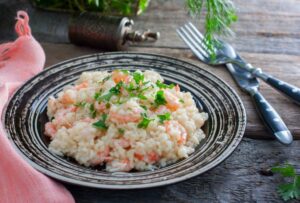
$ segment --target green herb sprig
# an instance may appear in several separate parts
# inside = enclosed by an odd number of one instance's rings
[[[164,113],[166,114],[158,115],[157,116],[159,119],[159,121],[162,125],[164,122],[164,121],[172,119],[171,118],[171,114],[169,113]]]
[[[138,125],[137,127],[140,128],[144,128],[144,129],[148,127],[149,123],[155,119],[150,119],[144,112],[142,115],[143,119]]]
[[[216,44],[216,35],[231,35],[232,33],[230,26],[238,19],[236,14],[236,10],[233,3],[229,0],[186,0],[186,4],[188,8],[192,15],[201,16],[203,9],[206,8],[205,19],[205,41],[209,49],[213,51],[213,48]]]
[[[101,118],[101,119],[91,125],[95,126],[94,127],[99,129],[106,130],[108,129],[108,127],[105,123],[107,118],[107,114],[103,114]]]
[[[282,175],[283,177],[287,177],[293,180],[292,181],[292,182],[282,184],[278,186],[278,190],[277,191],[284,201],[287,201],[293,199],[300,199],[300,175],[297,175],[296,172],[295,168],[291,165],[289,164],[285,164],[281,166],[272,167],[271,171],[274,173],[278,173]]]
[[[167,102],[164,95],[164,91],[160,90],[156,93],[155,98],[155,100],[154,101],[156,106],[158,107],[160,105],[165,105]]]

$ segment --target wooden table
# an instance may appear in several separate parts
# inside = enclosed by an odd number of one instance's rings
[[[287,161],[300,169],[300,141],[296,141],[290,146],[286,147],[273,140],[269,140],[270,137],[257,115],[255,108],[249,96],[242,92],[233,81],[225,68],[218,68],[207,66],[197,60],[175,33],[175,29],[179,26],[190,20],[184,7],[184,0],[153,0],[149,8],[145,14],[135,19],[135,27],[156,30],[161,32],[161,38],[157,43],[130,47],[130,51],[136,51],[162,54],[190,61],[219,76],[235,89],[241,97],[247,110],[248,122],[245,137],[235,152],[225,161],[217,167],[207,173],[184,182],[160,188],[146,189],[134,191],[118,191],[94,189],[71,185],[66,185],[74,196],[77,202],[201,202],[282,202],[276,192],[276,186],[284,180],[277,175],[271,176],[264,176],[259,173],[261,169],[268,168],[278,163],[283,163]],[[229,40],[235,46],[242,56],[254,65],[263,68],[263,70],[300,87],[300,0],[253,0],[249,1],[239,0],[234,0],[238,10],[239,21],[233,27],[236,33],[236,37]],[[261,91],[273,106],[280,114],[295,137],[300,138],[300,108],[262,82]],[[42,42],[47,58],[46,65],[48,66],[69,58],[92,53],[99,52],[99,50],[83,47],[79,47],[69,44]],[[198,22],[191,20],[200,26],[204,20]],[[261,140],[267,138],[268,140]]]

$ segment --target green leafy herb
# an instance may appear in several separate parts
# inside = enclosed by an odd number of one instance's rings
[[[131,82],[129,85],[124,88],[129,92],[132,92],[139,89],[139,87],[138,86],[134,86],[133,82],[132,84]]]
[[[90,104],[90,109],[89,107],[91,117],[94,118],[95,118],[97,113],[95,109],[94,104]]]
[[[145,110],[147,110],[147,107],[143,105],[140,106]]]
[[[155,98],[155,100],[154,101],[156,106],[163,105],[165,105],[167,103],[164,95],[164,91],[160,90],[156,93]]]
[[[214,47],[217,43],[215,39],[216,35],[228,35],[232,34],[232,32],[229,27],[230,27],[232,23],[236,22],[237,20],[236,10],[233,3],[229,0],[186,0],[187,6],[192,15],[201,16],[203,7],[206,7],[205,30],[206,30],[205,35],[205,43],[212,52]]]
[[[140,95],[139,93],[138,98],[142,100],[147,100],[147,97],[141,94]]]
[[[147,128],[150,122],[154,120],[155,119],[152,119],[148,118],[146,114],[142,114],[143,118],[143,120],[139,123],[137,127],[140,128]]]
[[[82,101],[83,102],[78,102],[74,104],[74,106],[83,108],[84,107],[85,107],[87,103]]]
[[[123,135],[125,132],[125,130],[121,128],[118,129],[119,134]]]
[[[105,123],[105,122],[107,118],[107,114],[103,114],[101,118],[101,119],[96,122],[92,124],[93,126],[99,129],[106,130],[108,129],[108,127]]]
[[[175,87],[175,85],[173,84],[168,85],[163,83],[159,80],[158,81],[157,79],[156,84],[159,88],[164,89],[168,88],[171,89]]]
[[[109,76],[107,76],[103,79],[99,82],[103,84],[111,78],[110,74]]]
[[[120,15],[118,16],[140,14],[145,11],[148,6],[150,0],[93,0],[63,0],[65,1],[57,0],[33,0],[34,4],[44,9],[52,10],[56,11],[63,10],[68,10],[73,12],[78,11],[82,12],[87,11],[98,12],[102,12],[111,15]]]
[[[111,97],[115,95],[119,95],[120,94],[120,90],[123,84],[123,82],[119,82],[119,83],[108,91],[110,92],[106,94],[101,96],[97,97],[97,101],[106,101],[108,102],[111,98]]]
[[[184,103],[184,100],[183,99],[179,99],[179,100],[180,103]]]
[[[284,177],[292,178],[293,180],[292,182],[279,185],[278,188],[278,192],[284,201],[287,201],[293,199],[300,199],[300,176],[296,174],[296,170],[295,169],[292,165],[288,164],[283,164],[285,165],[273,167],[271,170],[272,172],[281,174]]]
[[[120,71],[128,75],[129,74],[131,73],[127,70],[122,70]]]
[[[164,123],[164,121],[172,119],[171,118],[171,114],[169,113],[164,113],[166,114],[158,115],[157,114],[158,119],[159,117],[160,123]]]
[[[138,85],[144,81],[144,74],[140,73],[142,72],[137,71],[133,73],[133,78],[135,81],[137,85],[138,83]]]

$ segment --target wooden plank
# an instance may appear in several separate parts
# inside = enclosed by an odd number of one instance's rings
[[[258,116],[253,103],[248,95],[240,90],[234,82],[225,68],[221,67],[216,68],[211,66],[206,65],[197,60],[189,50],[181,49],[157,48],[151,48],[133,47],[129,50],[134,51],[162,54],[190,61],[211,72],[217,75],[225,81],[237,91],[244,103],[247,112],[248,122],[245,136],[253,138],[270,138],[270,135],[266,131],[265,127],[262,123]],[[285,55],[245,53],[241,53],[241,55],[254,65],[261,67],[267,72],[285,80],[295,85],[300,87],[300,80],[294,75],[300,75],[300,58],[296,56]],[[300,139],[300,127],[297,120],[300,118],[300,108],[281,95],[264,83],[261,83],[261,91],[266,98],[280,114],[295,137],[296,138]],[[99,50],[65,44],[56,44],[44,43],[42,44],[47,56],[47,60],[46,65],[48,66],[73,57],[99,52]]]
[[[274,1],[267,1],[259,0],[247,2],[247,4],[241,0],[234,1],[238,10],[239,21],[232,27],[235,32],[235,37],[227,39],[230,42],[240,51],[258,53],[281,53],[295,55],[300,55],[300,25],[300,1],[291,0],[287,1],[282,1],[278,0]],[[176,3],[171,3],[167,1],[156,3],[153,2],[151,6],[145,14],[136,18],[135,21],[135,25],[141,29],[148,29],[157,30],[161,32],[161,38],[155,45],[149,44],[144,46],[149,46],[175,48],[186,48],[186,46],[178,36],[175,31],[179,26],[181,26],[188,21],[192,21],[203,33],[203,16],[200,21],[189,18],[186,10],[184,10],[184,1],[177,0]],[[163,10],[163,12],[158,11]]]
[[[300,141],[294,142],[291,146],[287,147],[280,144],[275,141],[262,141],[249,139],[245,138],[235,152],[225,161],[217,167],[206,173],[186,181],[168,186],[150,189],[134,190],[107,190],[95,189],[71,185],[66,185],[71,192],[78,203],[82,203],[111,202],[109,203],[129,202],[133,203],[138,202],[172,202],[193,203],[200,202],[204,203],[219,202],[269,202],[276,203],[283,202],[278,195],[275,188],[280,184],[284,182],[283,178],[278,175],[268,176],[264,176],[260,174],[261,169],[269,168],[279,163],[284,163],[287,161],[292,164],[298,169],[300,169],[299,161],[300,147]]]

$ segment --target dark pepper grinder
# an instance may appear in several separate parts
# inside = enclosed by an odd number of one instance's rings
[[[125,50],[130,43],[137,43],[147,41],[156,41],[159,37],[159,33],[155,32],[147,31],[142,33],[138,31],[133,30],[132,25],[133,27],[134,22],[126,17],[104,16],[100,14],[88,12],[85,12],[74,18],[73,18],[69,26],[69,38],[72,43],[79,45],[89,46],[97,48],[104,50],[112,51]]]

